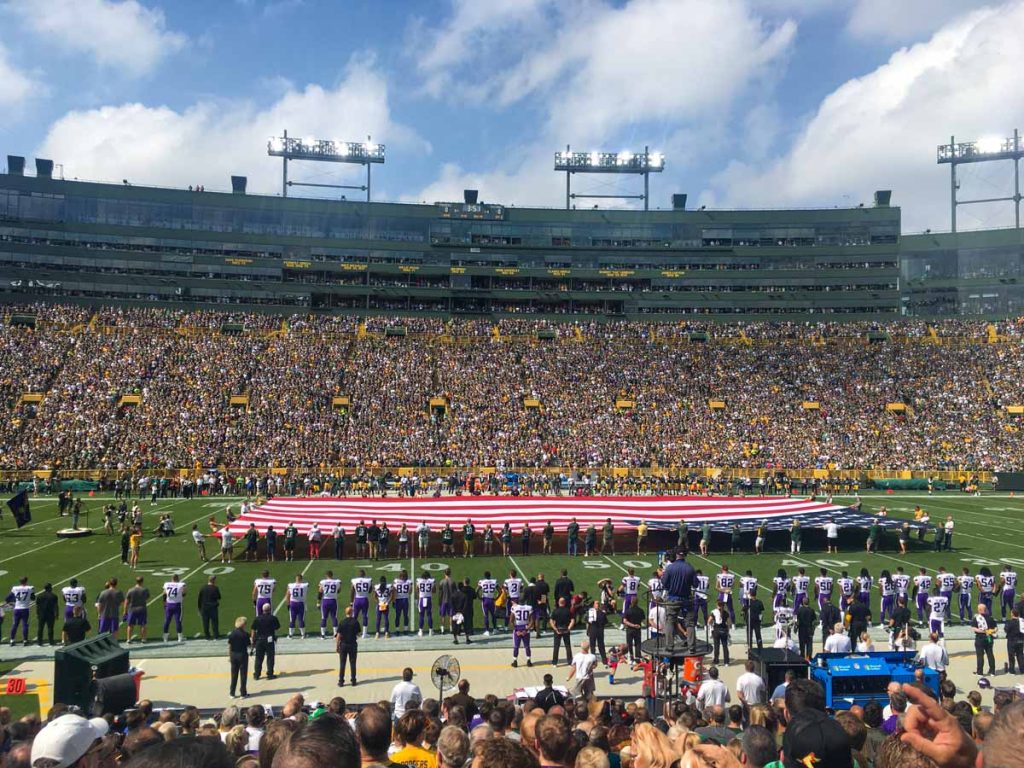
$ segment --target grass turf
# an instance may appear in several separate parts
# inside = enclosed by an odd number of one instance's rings
[[[148,499],[142,501],[146,532],[137,573],[120,562],[120,535],[103,535],[101,513],[105,498],[90,499],[91,523],[98,533],[83,539],[56,539],[55,530],[68,526],[68,519],[56,517],[56,498],[32,499],[33,523],[15,531],[8,514],[0,526],[0,594],[4,594],[24,575],[38,590],[49,581],[57,592],[74,576],[87,588],[90,605],[109,577],[116,576],[125,591],[140,574],[151,591],[150,638],[160,639],[160,587],[176,571],[190,587],[184,611],[186,636],[197,636],[200,626],[195,599],[208,574],[215,573],[222,592],[221,617],[222,633],[236,615],[252,615],[252,581],[268,566],[279,583],[274,605],[284,622],[288,615],[283,603],[284,585],[300,572],[311,585],[306,623],[315,634],[319,618],[314,606],[315,586],[329,568],[343,581],[343,602],[347,602],[348,582],[361,566],[375,582],[382,574],[393,579],[400,568],[415,568],[412,578],[426,567],[438,577],[447,565],[457,579],[469,575],[474,583],[487,569],[499,580],[515,569],[529,577],[541,571],[552,584],[564,567],[578,588],[595,595],[597,580],[610,576],[616,584],[631,565],[646,581],[656,561],[656,552],[675,544],[675,533],[651,532],[646,553],[635,555],[635,533],[622,531],[616,536],[617,553],[573,558],[566,557],[564,540],[555,539],[556,554],[521,556],[516,538],[512,557],[483,557],[479,539],[475,559],[441,557],[435,532],[429,558],[400,561],[360,562],[351,557],[355,542],[349,530],[344,561],[333,560],[333,541],[327,541],[319,561],[298,559],[294,562],[200,562],[190,535],[193,522],[208,532],[207,518],[214,515],[223,523],[225,505],[239,503],[234,499],[162,500],[152,507]],[[1024,575],[1024,538],[1019,533],[1024,515],[1024,499],[1003,494],[973,497],[951,492],[928,497],[924,494],[864,495],[864,510],[873,511],[884,503],[895,517],[910,517],[915,504],[921,504],[937,522],[952,513],[956,524],[953,552],[933,553],[930,533],[924,545],[915,541],[907,556],[899,556],[895,532],[886,532],[879,554],[864,553],[865,530],[843,528],[839,554],[825,554],[822,530],[807,530],[800,556],[791,556],[786,532],[770,535],[764,554],[752,555],[752,534],[744,533],[742,552],[728,553],[729,534],[715,534],[708,557],[691,556],[693,564],[712,576],[724,564],[740,575],[750,568],[759,579],[762,599],[769,605],[771,578],[781,566],[791,575],[802,565],[812,578],[822,566],[836,576],[844,569],[853,575],[866,566],[873,576],[901,565],[912,576],[921,565],[933,572],[940,564],[956,574],[966,565],[975,573],[986,564],[997,574],[1002,563],[1011,563]],[[163,512],[173,512],[177,536],[161,539],[150,532]],[[3,623],[4,643],[9,638],[10,616]],[[217,553],[216,540],[208,540],[207,553]],[[876,620],[879,597],[876,590],[872,597]],[[540,541],[535,532],[532,552],[540,551]],[[33,613],[30,637],[34,639],[35,617]],[[478,610],[475,623],[479,629],[482,619]],[[300,554],[305,555],[304,540],[300,539]],[[89,613],[95,628],[95,611]]]

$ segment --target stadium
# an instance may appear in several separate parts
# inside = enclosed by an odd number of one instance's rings
[[[9,155],[0,182],[0,484],[9,498],[0,517],[1,740],[6,764],[64,768],[87,754],[34,763],[38,746],[85,728],[104,765],[258,764],[292,766],[387,763],[459,768],[474,760],[518,768],[769,764],[784,765],[987,765],[984,736],[1018,733],[1024,710],[1024,594],[1019,594],[1024,477],[1024,240],[1018,227],[904,234],[898,183],[848,207],[745,210],[693,206],[681,191],[653,201],[648,179],[673,159],[657,153],[556,152],[553,171],[566,173],[565,208],[523,207],[465,188],[462,199],[423,203],[374,201],[369,168],[384,161],[384,145],[288,138],[287,132],[266,147],[284,166],[282,194],[252,194],[243,175],[223,179],[229,191],[65,179],[54,159]],[[289,161],[353,162],[366,170],[365,200],[295,196]],[[1007,143],[939,146],[941,162],[958,164],[1024,158],[1018,133]],[[573,195],[573,178],[585,173],[642,175],[644,195]],[[576,205],[588,196],[642,199],[642,208]],[[105,718],[105,724],[67,725],[75,713]]]

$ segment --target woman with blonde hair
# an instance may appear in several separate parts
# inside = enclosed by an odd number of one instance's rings
[[[224,737],[224,743],[229,754],[236,759],[248,754],[249,735],[244,725],[235,725]]]
[[[856,653],[873,652],[875,649],[873,642],[868,632],[865,631],[860,634],[859,640],[856,645]]]
[[[586,746],[581,749],[577,755],[575,763],[575,768],[610,768],[610,763],[608,755],[600,748],[593,746]]]
[[[634,768],[669,768],[676,761],[677,757],[667,737],[659,730],[649,723],[641,723],[634,727],[631,742],[632,764]]]
[[[676,750],[680,757],[688,752],[701,743],[701,738],[696,732],[688,731],[680,736],[674,743]]]

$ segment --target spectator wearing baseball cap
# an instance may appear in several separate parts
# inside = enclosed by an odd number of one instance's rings
[[[71,768],[75,766],[90,766],[95,763],[87,758],[99,753],[103,737],[108,733],[109,727],[107,721],[101,718],[88,719],[74,714],[66,714],[52,721],[41,730],[33,742],[31,753],[31,764],[37,768]]]
[[[825,713],[824,691],[816,681],[800,679],[793,682],[786,690],[785,707],[789,721],[783,739],[783,765],[787,768],[801,768],[808,765],[819,765],[829,768],[853,768],[852,750],[849,737],[841,725]]]

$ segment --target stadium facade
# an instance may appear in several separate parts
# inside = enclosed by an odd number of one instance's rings
[[[853,208],[742,211],[698,210],[560,210],[519,208],[487,203],[398,204],[287,198],[60,180],[44,174],[0,174],[0,300],[185,305],[196,308],[294,312],[308,310],[368,314],[436,314],[544,317],[579,320],[621,318],[653,320],[890,320],[903,316],[984,315],[994,317],[1024,313],[1024,239],[1018,230],[900,236],[900,208],[887,204],[887,195],[876,195],[876,204]]]

